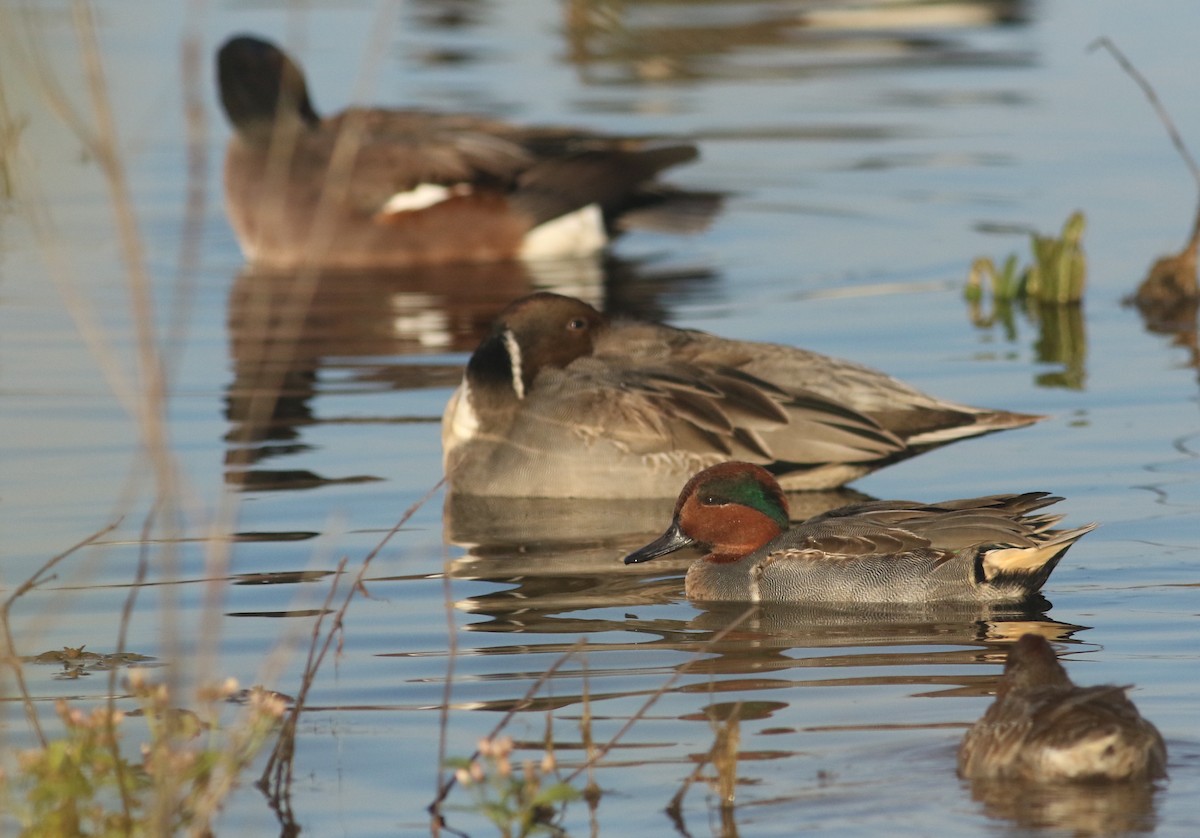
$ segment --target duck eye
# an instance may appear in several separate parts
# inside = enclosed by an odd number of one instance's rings
[[[713,506],[722,505],[722,501],[718,496],[712,495],[704,495],[701,500],[702,505],[709,506]]]
[[[583,318],[574,318],[567,322],[567,329],[573,331],[579,331],[585,329],[587,324]]]

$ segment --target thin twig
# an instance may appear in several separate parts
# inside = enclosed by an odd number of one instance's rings
[[[296,728],[298,724],[299,710],[316,674],[318,649],[324,617],[331,611],[332,602],[344,573],[347,560],[342,557],[335,570],[333,582],[321,606],[312,630],[312,636],[304,671],[301,689],[283,725],[275,746],[269,758],[258,784],[265,790],[270,790],[272,804],[279,812],[285,805],[287,818],[291,821],[290,797]],[[272,773],[274,787],[272,791]]]
[[[448,657],[441,706],[439,710],[439,730],[437,764],[437,784],[435,788],[435,795],[442,793],[441,769],[446,763],[450,705],[458,651],[457,628],[454,616],[452,596],[451,577],[447,567],[448,562],[443,562],[443,605],[447,623],[447,635]],[[439,835],[441,828],[445,825],[439,812],[431,807],[431,832],[435,838]]]
[[[710,722],[714,735],[714,741],[708,752],[699,759],[693,771],[685,779],[665,810],[675,827],[682,835],[690,837],[683,815],[682,805],[687,792],[702,776],[705,766],[711,764],[718,774],[718,786],[724,781],[731,791],[736,781],[736,768],[729,774],[724,773],[729,770],[718,764],[718,759],[727,755],[731,749],[736,757],[738,741],[736,734],[739,715],[743,704],[740,699],[734,705],[721,724],[710,716]],[[732,791],[721,794],[721,809],[729,809],[733,807]]]
[[[705,642],[694,654],[691,658],[687,661],[650,696],[639,710],[633,714],[608,742],[599,748],[593,756],[589,756],[583,765],[577,768],[565,779],[568,783],[608,753],[617,743],[650,709],[668,690],[700,660],[701,655],[706,653],[754,613],[756,606],[751,606]]]
[[[10,623],[10,615],[11,609],[16,600],[40,584],[47,580],[46,575],[59,563],[81,549],[94,543],[103,536],[116,529],[123,519],[118,518],[45,562],[39,569],[16,588],[0,607],[0,625],[3,631],[6,648],[2,660],[8,663],[12,669],[18,690],[29,722],[42,747],[48,745],[24,679],[22,661],[16,650]]]
[[[114,654],[116,658],[109,669],[107,691],[107,717],[105,722],[108,729],[107,741],[115,769],[124,817],[128,823],[133,823],[133,802],[130,793],[131,784],[127,782],[126,763],[121,757],[119,741],[115,731],[116,685],[120,656],[124,653],[134,607],[149,568],[149,548],[157,505],[145,517],[139,543],[138,560],[135,577],[123,604]]]
[[[150,543],[157,522],[172,530],[177,523],[174,512],[177,499],[177,474],[171,453],[166,418],[167,390],[165,373],[157,341],[153,283],[147,267],[144,246],[136,220],[134,202],[122,155],[94,14],[90,4],[81,0],[73,5],[73,21],[82,61],[95,130],[92,145],[108,188],[119,249],[124,266],[135,337],[137,380],[136,416],[142,443],[142,452],[155,479],[155,499],[142,530],[142,545]],[[154,795],[154,809],[146,814],[154,831],[168,831],[176,810],[174,788]],[[162,621],[162,645],[172,659],[178,656],[176,612],[169,587],[163,594]],[[174,577],[175,549],[169,545],[158,557],[158,564],[166,577]],[[175,732],[177,717],[167,714],[164,731],[168,737]],[[131,811],[131,802],[123,791],[122,800],[128,816]],[[176,683],[179,676],[173,668],[167,677]]]
[[[1190,153],[1170,117],[1151,84],[1133,65],[1109,37],[1101,37],[1092,42],[1088,47],[1089,52],[1101,48],[1107,49],[1122,68],[1140,87],[1164,125],[1174,146],[1184,160],[1200,189],[1200,168]]]
[[[546,681],[571,658],[587,646],[586,638],[581,637],[557,658],[530,686],[522,697],[514,702],[493,728],[484,738],[488,740],[494,739],[507,725],[516,714],[530,706],[534,697]],[[440,806],[457,782],[454,773],[450,773],[440,786],[434,799],[427,808],[436,818],[440,811]],[[467,760],[472,761],[478,758],[480,752],[477,748]]]
[[[432,498],[445,482],[444,477],[408,508],[396,523],[364,558],[340,607],[333,613],[330,626],[321,643],[321,633],[327,613],[345,566],[344,558],[339,564],[334,582],[314,626],[309,652],[302,678],[301,685],[277,743],[268,760],[260,781],[264,788],[271,788],[271,775],[275,774],[275,785],[272,794],[277,796],[285,789],[290,788],[292,772],[291,767],[295,730],[309,692],[335,637],[340,636],[348,609],[356,594],[365,590],[364,581],[366,572],[374,559],[391,539],[428,500]],[[286,780],[286,785],[281,787],[280,778]]]

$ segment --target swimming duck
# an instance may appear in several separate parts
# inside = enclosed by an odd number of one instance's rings
[[[217,72],[221,103],[235,130],[224,161],[227,212],[245,257],[260,268],[287,269],[313,263],[332,268],[395,267],[456,262],[572,257],[593,253],[603,246],[621,214],[632,211],[647,223],[689,225],[698,214],[700,227],[715,208],[715,196],[701,196],[694,202],[653,182],[659,172],[697,157],[693,144],[658,144],[642,139],[602,136],[572,129],[519,127],[479,116],[421,111],[354,108],[324,119],[314,109],[301,68],[274,44],[249,35],[229,39],[218,51]],[[680,197],[680,216],[650,208]],[[329,247],[311,246],[322,230]]]
[[[693,600],[848,604],[1021,603],[1036,594],[1069,547],[1095,525],[1068,530],[1050,529],[1062,516],[1030,514],[1061,499],[1042,492],[997,495],[927,504],[905,501],[874,501],[847,506],[817,515],[790,529],[787,499],[771,474],[753,463],[726,462],[701,471],[688,482],[678,499],[670,527],[656,540],[625,557],[625,564],[641,563],[692,545],[706,548],[708,554],[689,566],[685,584],[686,595]]]
[[[1039,416],[978,408],[936,399],[874,369],[805,350],[774,344],[725,339],[702,332],[628,320],[611,320],[580,299],[539,292],[508,305],[470,359],[463,380],[444,411],[442,433],[445,469],[453,491],[477,495],[541,497],[675,497],[688,478],[702,468],[729,459],[751,460],[772,470],[787,490],[814,490],[838,487],[877,468],[952,441],[1033,423]]]
[[[1166,777],[1166,745],[1158,730],[1141,716],[1126,694],[1130,687],[1109,685],[1080,687],[1073,684],[1047,640],[1037,635],[1025,634],[1011,647],[994,702],[965,735],[958,753],[958,774],[972,780],[1019,780],[1040,782],[1119,781]]]

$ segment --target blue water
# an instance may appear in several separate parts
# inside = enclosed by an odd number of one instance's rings
[[[1100,522],[1059,567],[1045,590],[1054,608],[1031,622],[1059,642],[1079,683],[1135,683],[1134,701],[1160,727],[1169,744],[1171,778],[1153,796],[1120,802],[1131,821],[1103,811],[1099,823],[1158,835],[1196,835],[1200,789],[1194,674],[1199,656],[1200,430],[1196,370],[1173,337],[1149,332],[1136,312],[1119,305],[1157,257],[1180,248],[1190,230],[1198,192],[1141,93],[1106,54],[1084,49],[1096,36],[1114,37],[1156,88],[1185,139],[1200,148],[1200,113],[1193,106],[1195,12],[1187,1],[885,4],[833,20],[843,5],[772,3],[221,3],[215,9],[101,2],[93,6],[120,146],[152,289],[156,342],[167,362],[169,449],[179,478],[175,529],[159,524],[126,645],[185,676],[232,676],[294,695],[309,631],[340,559],[353,573],[404,512],[441,478],[438,416],[487,317],[514,296],[545,280],[617,309],[742,338],[794,343],[884,369],[936,395],[1052,417],[1034,427],[940,449],[859,480],[852,488],[869,496],[939,499],[1014,490],[1061,493],[1067,523]],[[368,596],[351,604],[342,648],[321,670],[300,725],[293,806],[305,835],[424,833],[437,780],[439,711],[450,674],[447,752],[463,756],[582,637],[587,647],[537,688],[534,708],[517,713],[505,729],[537,760],[549,712],[560,761],[569,770],[581,765],[581,719],[587,692],[595,740],[605,742],[660,689],[665,690],[597,768],[599,834],[665,834],[672,827],[663,810],[715,737],[705,708],[743,702],[737,806],[723,820],[714,792],[701,780],[683,799],[691,834],[1024,834],[1014,813],[975,800],[953,774],[962,727],[982,713],[1003,659],[1003,640],[1032,626],[958,618],[832,625],[768,610],[713,648],[704,645],[732,616],[688,604],[679,577],[685,562],[626,569],[616,561],[658,528],[670,510],[539,508],[538,529],[523,531],[504,510],[445,513],[440,493],[391,537],[366,572]],[[263,381],[251,357],[264,301],[286,298],[288,285],[247,274],[221,208],[220,161],[227,130],[210,84],[212,50],[231,32],[257,32],[290,44],[305,64],[318,108],[331,113],[356,96],[364,101],[474,110],[525,121],[696,137],[702,160],[671,175],[678,185],[731,193],[708,232],[689,237],[634,232],[614,248],[615,263],[546,280],[522,271],[485,270],[478,279],[368,277],[353,283],[325,282],[285,372],[284,419],[249,428],[237,405]],[[56,7],[0,13],[0,76],[11,117],[24,125],[5,166],[18,176],[0,207],[0,584],[7,595],[45,561],[124,514],[120,527],[58,565],[55,576],[14,607],[17,654],[85,645],[98,653],[114,648],[154,486],[134,408],[141,385],[135,358],[136,316],[112,211],[113,201],[94,155],[50,107],[37,67],[48,69],[87,125],[92,123],[71,16]],[[1088,294],[1082,317],[1070,336],[1073,363],[1039,355],[1039,330],[1022,312],[1012,330],[971,324],[960,292],[974,258],[1028,252],[1027,237],[994,232],[999,224],[1055,232],[1076,208],[1087,220]],[[102,672],[62,681],[50,665],[25,666],[26,681],[46,719],[59,695],[95,702],[108,679]],[[270,834],[279,828],[260,795],[248,782],[230,799],[219,834]],[[189,226],[184,89],[201,98],[199,227]],[[1058,800],[1062,826],[1095,833],[1091,801]],[[4,741],[30,743],[19,704],[8,702]],[[448,825],[475,835],[491,834],[475,813],[448,810]],[[181,71],[179,52],[185,34],[200,42],[204,64]],[[564,824],[573,835],[590,831],[587,807],[569,806]],[[215,629],[203,620],[206,597],[217,597]]]

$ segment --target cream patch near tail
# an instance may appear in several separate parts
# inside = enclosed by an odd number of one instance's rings
[[[601,211],[598,205],[591,204],[580,209],[546,222],[532,229],[525,237],[519,253],[520,258],[533,260],[540,259],[572,258],[590,255],[602,249],[608,240]]]
[[[1038,755],[1042,770],[1046,776],[1071,780],[1085,779],[1091,777],[1103,777],[1114,779],[1128,777],[1130,773],[1129,756],[1124,748],[1119,731],[1098,732],[1091,736],[1062,747],[1047,747]]]
[[[1013,547],[993,549],[986,552],[983,559],[984,578],[990,580],[1001,574],[1033,574],[1085,534],[1095,528],[1095,523],[1081,527],[1056,534],[1054,538],[1042,544],[1031,547]]]

